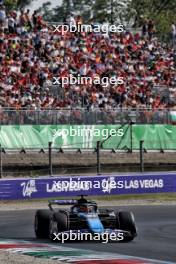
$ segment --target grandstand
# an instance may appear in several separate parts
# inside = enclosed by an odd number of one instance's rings
[[[139,150],[139,141],[145,138],[144,149],[162,151],[167,150],[172,151],[176,149],[175,142],[175,128],[176,104],[176,58],[174,45],[163,43],[156,37],[154,27],[149,20],[150,29],[144,31],[144,26],[139,33],[128,30],[119,33],[105,32],[81,32],[77,33],[65,32],[54,32],[51,24],[44,21],[41,15],[35,11],[30,15],[30,10],[12,11],[7,11],[5,5],[1,3],[0,8],[0,124],[1,151],[26,151],[41,150],[45,152],[48,147],[48,142],[51,141],[56,151],[66,149],[78,150],[95,149],[97,141],[102,141],[102,137],[85,136],[69,139],[60,135],[54,142],[52,130],[66,129],[70,126],[81,126],[93,129],[97,126],[101,131],[106,125],[107,129],[117,129],[122,125],[125,131],[124,136],[120,139],[110,137],[108,142],[103,148],[118,151],[134,151]],[[65,78],[71,75],[94,78],[111,78],[115,76],[123,78],[123,84],[109,83],[105,86],[93,83],[53,85],[53,78],[57,76]],[[83,23],[82,17],[72,17],[72,23]],[[96,26],[96,22],[91,22],[92,29]],[[148,127],[141,126],[148,123]]]
[[[30,16],[29,11],[23,11],[19,14],[14,11],[9,13],[4,12],[4,17],[0,23],[0,59],[1,65],[0,72],[0,101],[1,107],[15,108],[16,110],[25,108],[35,110],[45,109],[76,108],[86,108],[90,109],[101,108],[105,109],[120,108],[129,108],[138,109],[142,108],[157,109],[174,108],[176,103],[174,93],[176,85],[176,65],[174,48],[159,42],[155,35],[151,39],[146,35],[138,33],[134,34],[130,32],[116,33],[107,34],[91,32],[78,34],[67,32],[63,33],[53,32],[53,28],[46,23],[39,14],[34,13]],[[58,93],[54,92],[52,88],[52,81],[54,76],[67,77],[70,73],[74,76],[80,75],[94,78],[95,76],[104,77],[119,76],[123,77],[124,81],[123,85],[112,85],[110,84],[106,87],[92,84],[72,85],[67,84],[63,87],[57,87]],[[155,86],[166,90],[172,91],[172,95],[171,99],[166,93],[155,93]],[[1,6],[1,13],[6,7]]]

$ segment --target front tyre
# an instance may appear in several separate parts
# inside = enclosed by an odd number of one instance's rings
[[[132,212],[128,212],[122,211],[123,212],[119,212],[119,219],[120,229],[127,231],[131,232],[130,233],[130,236],[124,238],[124,241],[132,241],[137,235],[137,230],[136,228],[134,216]]]
[[[52,213],[48,210],[38,210],[35,215],[34,227],[36,238],[49,238],[49,226],[51,214]]]
[[[68,218],[67,214],[60,212],[55,213],[53,216],[52,216],[50,220],[49,231],[49,236],[51,240],[56,242],[61,240],[58,239],[60,239],[59,237],[59,233],[66,231],[68,231],[69,227],[68,229],[69,224],[68,222]],[[61,233],[60,236],[61,238]]]
[[[57,242],[58,238],[57,237],[59,232],[58,231],[58,226],[57,222],[54,218],[53,216],[50,220],[49,229],[49,238],[53,241]]]

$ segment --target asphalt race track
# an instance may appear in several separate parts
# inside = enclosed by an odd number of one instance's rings
[[[138,236],[133,242],[127,243],[111,243],[107,244],[97,243],[87,243],[89,242],[81,243],[77,243],[65,244],[62,246],[70,246],[75,248],[90,249],[102,252],[110,252],[123,254],[128,255],[174,262],[176,264],[176,205],[156,205],[151,206],[129,206],[117,207],[121,210],[129,210],[133,211],[135,216],[136,222],[138,229]],[[21,211],[0,211],[0,237],[3,238],[18,239],[22,239],[36,241],[34,234],[33,227],[33,223],[35,211],[33,210],[25,210]]]

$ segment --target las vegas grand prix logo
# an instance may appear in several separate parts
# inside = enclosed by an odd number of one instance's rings
[[[29,180],[21,183],[22,189],[22,193],[23,197],[31,197],[32,193],[36,193],[37,191],[36,184],[35,180]]]

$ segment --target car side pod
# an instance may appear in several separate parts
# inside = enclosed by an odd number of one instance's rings
[[[86,221],[89,228],[90,232],[97,233],[102,233],[104,232],[104,228],[100,219],[99,218],[98,214],[88,214],[80,213],[79,216],[83,218],[84,218],[85,222]]]

